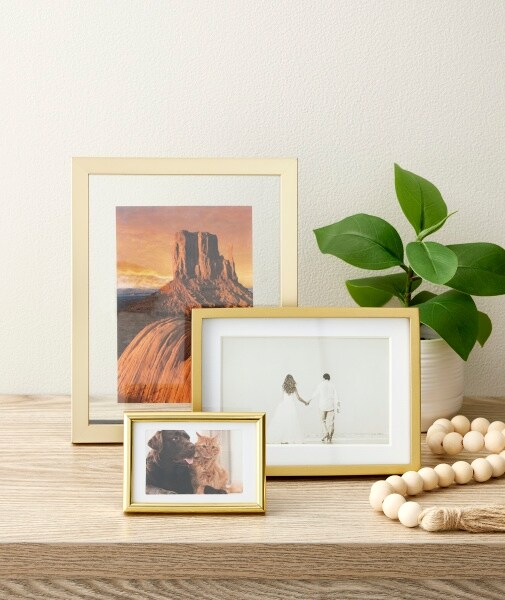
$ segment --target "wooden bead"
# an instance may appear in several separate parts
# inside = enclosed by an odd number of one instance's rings
[[[389,518],[393,520],[398,520],[398,510],[406,501],[404,497],[397,493],[389,495],[383,500],[382,509],[385,515]]]
[[[427,438],[432,434],[436,432],[436,431],[440,431],[444,433],[445,434],[450,433],[447,429],[446,427],[441,424],[435,424],[437,425],[433,425],[427,430],[426,434]]]
[[[420,505],[416,502],[406,502],[400,506],[398,512],[398,517],[400,521],[404,526],[412,528],[418,526],[418,518],[422,510]]]
[[[456,432],[463,436],[470,430],[470,423],[469,419],[465,416],[461,415],[457,415],[451,419],[451,423],[452,423]]]
[[[437,425],[439,424],[445,427],[448,433],[449,432],[453,432],[455,429],[453,424],[449,419],[443,418],[441,418],[434,421],[433,425]]]
[[[423,480],[423,490],[428,491],[432,490],[438,486],[438,476],[434,469],[429,467],[423,467],[418,472]]]
[[[457,461],[451,466],[455,474],[455,480],[457,484],[465,484],[472,480],[473,476],[473,471],[472,467],[468,462],[464,461]]]
[[[449,464],[442,463],[434,467],[434,469],[437,474],[439,479],[438,483],[440,487],[447,487],[453,484],[455,480],[455,472]]]
[[[503,476],[505,473],[505,458],[497,454],[492,454],[488,456],[487,455],[486,459],[490,464],[492,468],[492,477],[495,478]]]
[[[405,481],[399,475],[393,475],[388,477],[385,481],[393,487],[395,493],[405,496],[407,495],[407,485]]]
[[[473,453],[481,451],[484,446],[484,436],[480,431],[473,430],[464,435],[463,441],[463,447],[468,451]]]
[[[492,430],[487,432],[484,438],[484,442],[486,450],[493,453],[498,453],[505,449],[505,438],[501,432],[497,430]]]
[[[369,499],[370,504],[372,508],[376,511],[382,511],[382,504],[385,498],[389,495],[394,493],[394,489],[390,484],[383,480],[381,480],[374,483],[371,488]]]
[[[449,455],[455,455],[459,453],[463,450],[463,438],[461,434],[456,432],[451,432],[444,437],[443,444],[443,448],[445,452]]]
[[[475,481],[479,482],[483,482],[487,481],[491,478],[492,474],[492,467],[490,463],[486,459],[482,458],[477,458],[471,463],[474,473],[474,477]]]
[[[372,485],[370,489],[370,492],[372,492],[378,489],[380,489],[384,487],[385,480],[376,480]]]
[[[493,421],[490,425],[489,424],[488,431],[498,430],[499,431],[503,431],[505,428],[505,422],[501,421]]]
[[[443,440],[447,434],[442,431],[436,431],[427,438],[427,442],[428,446],[433,454],[443,454],[444,451],[443,446]]]
[[[471,423],[471,430],[474,431],[478,431],[484,435],[487,433],[490,423],[488,420],[482,417],[481,417],[474,419]]]
[[[417,471],[409,471],[401,475],[407,485],[407,495],[411,496],[419,494],[423,489],[424,482],[422,478]]]

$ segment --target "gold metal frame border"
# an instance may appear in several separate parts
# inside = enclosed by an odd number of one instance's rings
[[[333,465],[308,465],[266,466],[266,476],[313,476],[399,474],[411,470],[418,470],[421,465],[420,367],[420,326],[418,308],[382,308],[334,307],[308,308],[284,307],[282,308],[240,308],[218,309],[193,309],[192,314],[192,397],[194,410],[201,410],[202,401],[202,324],[204,319],[221,318],[394,318],[409,319],[410,328],[410,383],[411,392],[410,396],[411,418],[410,428],[411,434],[411,459],[407,464]]]
[[[132,411],[124,413],[124,450],[123,511],[127,513],[139,512],[170,513],[265,513],[266,505],[266,474],[265,427],[265,413],[206,413],[184,412],[173,413],[161,412]],[[226,504],[210,502],[206,504],[176,503],[134,503],[131,499],[132,490],[133,456],[133,446],[135,442],[133,432],[134,422],[173,423],[182,421],[192,421],[200,423],[254,423],[256,427],[256,502],[231,502]]]
[[[280,177],[280,255],[281,261],[280,290],[281,306],[297,306],[297,159],[290,158],[79,158],[72,158],[72,385],[72,443],[121,443],[123,439],[123,424],[90,424],[89,419],[89,201],[89,175],[221,175],[253,176],[271,175]]]

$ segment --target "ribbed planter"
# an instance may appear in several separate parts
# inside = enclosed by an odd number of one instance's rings
[[[454,416],[460,409],[463,401],[464,383],[464,367],[465,363],[443,339],[421,339],[421,425],[422,431],[426,431],[429,426],[438,418]]]

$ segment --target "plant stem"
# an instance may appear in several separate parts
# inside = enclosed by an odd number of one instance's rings
[[[412,287],[414,280],[418,278],[411,267],[408,267],[407,272],[407,283],[404,298],[404,305],[409,308],[410,304],[412,295]]]

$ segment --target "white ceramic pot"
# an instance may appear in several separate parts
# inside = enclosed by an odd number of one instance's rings
[[[426,431],[433,421],[441,417],[450,418],[458,412],[463,403],[464,381],[464,367],[465,363],[442,338],[434,339],[421,339],[421,425],[422,431]]]

